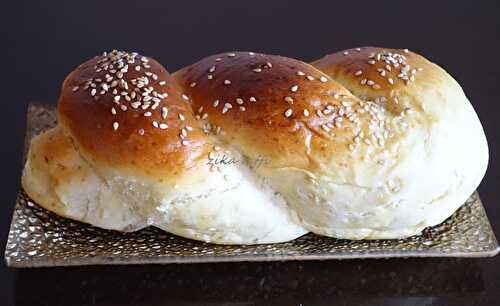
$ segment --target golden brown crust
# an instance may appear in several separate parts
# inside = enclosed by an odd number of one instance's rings
[[[327,130],[334,129],[325,125],[334,125],[334,111],[317,114],[318,110],[324,111],[327,107],[338,110],[342,98],[348,99],[352,98],[346,90],[320,71],[310,65],[300,61],[284,57],[244,52],[213,55],[177,72],[173,76],[192,99],[194,110],[201,110],[200,115],[206,117],[210,123],[218,127],[222,127],[223,139],[244,151],[246,155],[253,156],[264,154],[273,161],[273,166],[305,166],[308,162],[308,155],[312,149],[311,138],[316,142],[329,137]]]
[[[351,91],[355,95],[373,98],[382,96],[388,99],[397,98],[393,102],[398,102],[398,96],[410,88],[421,85],[421,81],[426,82],[433,82],[440,81],[445,74],[435,69],[440,69],[421,56],[406,49],[395,49],[372,47],[364,47],[350,49],[327,55],[322,58],[311,63],[314,66],[337,81]],[[390,103],[388,109],[396,113],[401,111],[401,107],[395,107],[394,103]]]
[[[166,70],[155,60],[135,54],[115,51],[96,57],[82,64],[68,76],[63,85],[58,106],[59,120],[88,158],[112,166],[124,167],[149,173],[168,172],[172,175],[192,166],[192,162],[204,152],[205,136],[194,117],[189,103],[182,98],[180,90]]]

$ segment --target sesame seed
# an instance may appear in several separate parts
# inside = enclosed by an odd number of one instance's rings
[[[299,88],[298,85],[294,85],[289,89],[293,92],[297,92],[298,88]]]
[[[306,78],[311,81],[313,81],[315,78],[313,76],[307,75]]]
[[[370,86],[371,86],[375,84],[374,81],[370,80],[367,80],[366,84]]]
[[[180,113],[179,112],[178,116],[181,121],[184,121],[185,119],[184,115]]]
[[[390,84],[394,84],[394,80],[392,78],[388,78],[388,81]]]
[[[367,83],[367,79],[365,78],[361,80],[360,83],[361,85],[365,85]]]
[[[213,107],[217,107],[219,104],[219,100],[215,100],[213,103]]]
[[[143,130],[142,128],[138,130],[138,132],[140,135],[144,135],[144,128]]]
[[[374,65],[375,64],[375,60],[369,60],[368,62],[369,64]]]
[[[294,101],[292,97],[288,96],[287,96],[283,99],[288,103],[293,104]]]
[[[118,103],[120,100],[121,96],[118,95],[114,97],[114,102]]]
[[[210,73],[212,73],[216,70],[216,66],[212,66],[209,70]]]
[[[344,51],[343,54],[345,56],[346,56],[350,53],[348,51]]]
[[[266,65],[270,68],[274,67],[273,66],[270,62],[267,62]]]
[[[184,140],[182,140],[181,143],[183,146],[186,146],[190,143],[188,141]]]
[[[348,147],[350,151],[354,151],[355,148],[354,145],[350,144],[349,143]]]
[[[256,68],[252,70],[257,73],[258,73],[262,71],[262,69],[260,68]]]
[[[138,71],[140,71],[141,67],[142,66],[138,65],[136,67],[135,65],[135,70]]]
[[[372,87],[373,89],[377,89],[376,90],[381,88],[380,85],[376,84],[375,83]]]
[[[159,84],[160,85],[162,86],[166,84],[166,81],[160,81]]]
[[[230,57],[234,57],[237,55],[234,53],[228,53],[227,56]]]
[[[148,111],[149,112],[145,112],[143,115],[146,117],[148,117],[152,116],[152,113]]]
[[[254,52],[250,52],[248,53],[250,56],[254,56],[256,54]]]
[[[232,104],[228,103],[226,103],[225,102],[224,107],[230,109],[233,107]]]
[[[120,104],[120,109],[123,111],[127,111],[128,107],[127,109],[127,106],[122,104],[121,106]]]
[[[303,112],[304,116],[307,117],[308,117],[310,113],[309,112],[307,109],[304,109]]]
[[[185,137],[187,136],[187,130],[183,128],[181,130],[181,135]]]
[[[114,115],[118,114],[117,113],[115,108],[113,106],[111,109],[111,113]]]
[[[361,50],[361,48],[356,48],[355,51],[360,52]]]
[[[116,130],[119,128],[119,123],[117,122],[113,122],[113,129]]]
[[[322,82],[327,82],[328,80],[326,77],[322,76],[320,78],[321,83]]]
[[[78,86],[74,86],[72,89],[73,92],[75,92],[80,88]]]
[[[192,82],[190,85],[191,88],[193,88],[198,84],[196,82]]]
[[[186,126],[185,128],[189,131],[193,131],[193,128],[190,126]]]
[[[409,50],[407,49],[403,49],[403,52],[408,53],[409,53]]]
[[[153,121],[152,123],[153,127],[158,128],[159,126],[158,122],[157,121]]]
[[[226,79],[225,81],[224,79],[224,84],[226,85],[230,85],[231,83],[231,81]]]
[[[95,96],[95,95],[97,91],[95,88],[91,90],[91,96]]]
[[[362,70],[359,70],[354,73],[355,76],[359,76],[363,73]]]
[[[216,59],[214,60],[218,62],[222,60],[222,58],[216,58]]]
[[[162,129],[167,129],[168,127],[168,125],[164,123],[160,123],[162,124],[159,124],[159,128]]]
[[[243,99],[239,98],[236,98],[236,103],[241,105],[242,104],[244,103]]]
[[[244,106],[240,106],[240,111],[246,111],[246,108]]]
[[[187,95],[183,94],[182,93],[182,98],[187,101],[189,101],[189,97]]]
[[[250,96],[249,101],[254,102],[256,102],[257,101],[255,97],[251,97]]]
[[[165,119],[166,119],[167,115],[168,115],[168,111],[167,107],[162,107],[162,118]]]
[[[211,80],[213,79],[213,75],[212,74],[208,74],[207,77],[210,81]]]
[[[293,111],[290,107],[289,109],[286,110],[284,114],[286,118],[287,117],[288,118],[292,115]]]
[[[297,71],[296,74],[298,76],[304,76],[305,74],[305,73],[301,71]]]

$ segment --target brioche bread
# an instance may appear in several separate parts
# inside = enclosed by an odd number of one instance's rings
[[[310,232],[337,238],[354,239],[402,238],[417,234],[426,227],[441,223],[455,211],[477,187],[485,173],[488,160],[488,150],[485,135],[475,112],[458,83],[441,68],[410,51],[367,47],[352,49],[329,55],[310,64],[284,57],[246,52],[225,53],[208,57],[171,75],[154,59],[134,53],[113,51],[84,62],[64,80],[58,105],[58,126],[34,138],[31,144],[23,176],[23,185],[28,194],[40,205],[60,215],[104,228],[132,232],[149,225],[185,237],[214,243],[233,244],[270,243],[288,241]]]

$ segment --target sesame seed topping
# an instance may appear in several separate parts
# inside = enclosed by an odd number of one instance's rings
[[[256,68],[252,70],[255,71],[253,72],[259,73],[263,70],[260,68]]]
[[[111,113],[114,115],[118,114],[117,113],[115,108],[113,106],[111,109]]]
[[[289,118],[293,113],[293,110],[290,108],[286,110],[284,114],[285,116],[285,117]]]
[[[226,79],[225,81],[224,79],[224,84],[226,85],[230,85],[231,83],[231,81]]]
[[[152,123],[153,127],[158,128],[159,126],[158,122],[157,121],[153,121]]]
[[[309,81],[313,81],[315,78],[313,76],[309,75],[306,76],[306,77]]]
[[[230,57],[234,57],[237,55],[234,53],[228,53],[227,56]]]
[[[183,94],[182,93],[182,98],[187,101],[189,101],[189,97],[187,95]]]
[[[196,82],[192,82],[190,85],[191,88],[193,88],[198,84]]]
[[[327,82],[328,80],[326,77],[322,76],[320,78],[321,83],[322,82]]]
[[[217,107],[219,104],[219,100],[215,100],[213,103],[213,107]]]
[[[293,104],[294,101],[292,97],[288,96],[287,96],[283,99],[288,103]]]
[[[216,70],[216,66],[212,66],[209,70],[210,73],[212,73]]]
[[[79,88],[79,86],[74,86],[72,89],[73,92],[76,92]]]
[[[145,112],[143,115],[146,117],[148,117],[152,116],[152,113],[148,111],[149,112]]]
[[[303,112],[304,116],[307,117],[310,115],[309,111],[306,109],[304,109]]]
[[[297,92],[298,88],[299,88],[298,85],[294,85],[289,89],[293,92]]]
[[[145,133],[144,128],[143,130],[142,128],[138,130],[138,132],[140,135],[144,135],[144,131]]]
[[[160,81],[159,84],[160,85],[162,86],[166,84],[166,81]]]
[[[179,112],[178,116],[181,121],[184,121],[185,119],[184,115],[180,113]]]
[[[305,73],[301,71],[297,71],[296,74],[298,76],[304,76],[305,74]]]
[[[345,56],[346,56],[350,53],[348,51],[344,51],[343,54]]]
[[[359,70],[354,73],[355,76],[359,76],[363,73],[362,70]]]
[[[159,126],[160,129],[167,129],[168,127],[168,125],[164,123],[160,123]]]
[[[390,84],[394,84],[394,80],[392,78],[388,78],[388,81]]]
[[[243,99],[239,98],[236,98],[236,103],[241,105],[242,104],[244,103]]]
[[[210,81],[211,80],[213,79],[213,75],[212,74],[208,74],[207,77]]]
[[[119,123],[117,122],[113,122],[113,129],[116,130],[119,128]]]
[[[183,146],[186,146],[190,143],[188,141],[184,140],[182,140],[181,143]]]
[[[240,111],[246,111],[246,108],[244,106],[240,106]]]

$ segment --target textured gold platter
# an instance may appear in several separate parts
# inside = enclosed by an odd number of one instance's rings
[[[455,214],[440,225],[425,230],[421,235],[399,240],[352,241],[335,239],[309,234],[287,243],[243,246],[227,246],[210,244],[189,240],[167,233],[155,228],[149,228],[133,233],[123,233],[101,229],[60,217],[38,206],[21,190],[17,199],[6,247],[5,258],[7,265],[13,267],[67,266],[78,265],[117,264],[152,264],[244,261],[303,260],[408,257],[486,257],[496,255],[500,249],[477,192],[473,194]],[[33,136],[57,124],[53,106],[33,104],[28,107],[27,129],[25,149]]]

